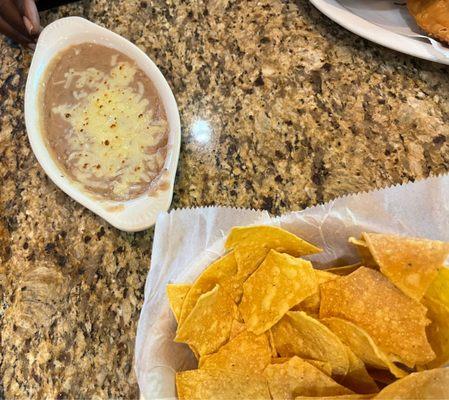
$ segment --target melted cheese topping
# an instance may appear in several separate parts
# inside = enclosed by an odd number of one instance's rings
[[[63,104],[53,108],[52,112],[65,119],[71,126],[68,143],[69,149],[69,161],[74,166],[73,175],[83,184],[101,189],[111,189],[115,196],[125,196],[133,186],[144,180],[150,182],[162,168],[166,152],[161,150],[160,142],[166,131],[166,122],[155,120],[144,95],[143,84],[132,85],[137,70],[135,66],[125,62],[115,64],[108,75],[94,68],[89,68],[79,73],[71,69],[65,74],[64,88],[68,88],[74,81],[76,90],[72,94],[79,101],[74,104]]]

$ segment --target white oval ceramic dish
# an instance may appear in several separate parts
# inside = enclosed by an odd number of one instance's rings
[[[404,5],[393,1],[379,0],[370,0],[358,1],[344,0],[340,1],[336,0],[309,0],[315,7],[328,17],[341,26],[354,33],[366,39],[391,49],[423,59],[444,64],[449,64],[449,58],[437,51],[427,39],[407,36],[406,32],[413,35],[413,30],[407,29],[412,25],[416,26],[408,14]],[[422,33],[418,28],[416,34]]]
[[[179,113],[175,99],[169,86],[159,69],[144,52],[124,38],[106,29],[79,17],[68,17],[56,21],[47,26],[40,35],[32,61],[26,85],[25,98],[25,121],[30,144],[37,159],[46,173],[57,186],[72,198],[103,218],[116,228],[126,231],[140,231],[153,225],[159,212],[167,210],[171,202],[176,171],[179,156],[181,135]],[[37,105],[40,82],[49,63],[56,53],[72,45],[79,44],[85,42],[91,42],[116,49],[133,59],[137,64],[150,78],[157,89],[166,111],[169,127],[168,150],[164,168],[166,170],[164,178],[169,184],[162,190],[158,190],[151,196],[144,194],[134,199],[122,202],[96,199],[81,191],[73,181],[66,176],[51,156],[44,142],[39,121],[39,109]]]

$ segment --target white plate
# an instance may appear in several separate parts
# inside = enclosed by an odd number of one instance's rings
[[[424,35],[408,13],[405,5],[406,1],[382,0],[310,0],[312,4],[324,14],[343,27],[364,38],[394,50],[420,58],[449,65],[449,57],[438,50],[438,42],[432,45],[428,38],[411,37],[406,35]]]
[[[79,17],[68,17],[56,21],[46,27],[40,35],[32,61],[26,85],[25,98],[25,121],[30,144],[37,159],[46,173],[57,186],[71,197],[119,229],[127,231],[139,231],[154,225],[159,212],[168,210],[171,202],[176,171],[179,156],[181,135],[179,113],[175,99],[169,86],[159,69],[146,54],[133,44],[117,34]],[[170,182],[167,189],[159,190],[152,196],[144,194],[137,198],[127,201],[120,202],[96,199],[83,192],[78,185],[66,176],[53,159],[45,145],[40,127],[37,103],[40,83],[47,66],[55,54],[69,46],[85,42],[92,42],[116,49],[133,59],[137,64],[150,78],[158,91],[166,112],[169,125],[168,151],[164,167],[165,171],[164,181]]]

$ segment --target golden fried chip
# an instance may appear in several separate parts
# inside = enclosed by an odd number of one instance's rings
[[[247,374],[237,374],[221,371],[223,370],[208,370],[199,369],[195,370],[181,372],[176,374],[176,387],[179,400],[223,400],[240,399],[263,400],[270,400],[270,396],[266,379],[264,376],[250,372]]]
[[[280,400],[291,399],[298,395],[319,396],[347,394],[352,393],[350,390],[340,385],[318,369],[312,365],[298,357],[293,357],[288,361],[283,363],[268,365],[264,372],[265,377],[267,378],[270,392],[273,400]]]
[[[367,400],[373,397],[371,396],[373,395],[359,394],[347,394],[349,395],[328,396],[322,396],[318,399],[321,400]],[[318,400],[317,397],[313,396],[298,396],[294,398],[296,399],[294,400]]]
[[[372,268],[378,269],[378,265],[374,259],[373,259],[372,255],[369,250],[367,245],[363,238],[359,240],[353,237],[349,237],[348,242],[352,244],[357,247],[356,248],[362,261],[361,264],[364,266]]]
[[[330,363],[332,370],[332,374],[338,376],[342,376],[346,375],[349,369],[349,361],[346,348],[334,333],[319,321],[303,312],[288,312],[286,316],[272,328],[276,349],[279,355],[283,357],[295,356],[296,355],[302,358],[318,360]]]
[[[324,270],[314,269],[318,285],[322,285],[321,284],[333,279],[336,279],[337,277],[336,275],[328,271]]]
[[[270,363],[271,357],[271,350],[269,346],[268,340],[265,334],[257,336],[250,332],[244,331],[224,345],[215,353],[200,357],[199,368],[204,369],[213,369],[245,374],[246,373],[262,372],[266,366]]]
[[[445,0],[407,0],[407,5],[410,13],[415,19],[417,24],[429,35],[449,44],[449,3]]]
[[[358,269],[362,264],[360,263],[356,263],[354,264],[338,267],[334,267],[326,269],[325,272],[328,272],[336,275],[343,276],[348,275]]]
[[[369,371],[370,376],[379,384],[382,388],[389,384],[390,384],[397,380],[397,379],[389,370],[381,369],[372,369],[372,367]]]
[[[290,308],[318,290],[314,269],[309,261],[293,257],[287,254],[283,254],[271,249],[260,267],[246,281],[243,286],[243,294],[239,309],[249,331],[260,334],[272,327]]]
[[[255,271],[265,258],[269,251],[273,249],[281,253],[286,253],[297,257],[305,255],[319,253],[320,249],[307,242],[285,230],[274,226],[250,226],[248,227],[237,227],[233,228],[228,236],[225,246],[226,250],[235,249],[235,256],[238,264],[239,272],[239,276],[245,279]]]
[[[272,358],[270,363],[273,364],[278,364],[286,362],[290,360],[292,358],[290,357],[274,357],[276,358]]]
[[[347,346],[365,363],[369,366],[380,369],[388,369],[397,377],[402,377],[408,374],[407,372],[402,370],[394,364],[384,352],[378,348],[371,337],[361,328],[351,322],[335,317],[331,317],[329,318],[324,318],[320,321],[324,324],[339,337],[342,342]]]
[[[176,321],[178,321],[180,315],[183,302],[187,293],[190,289],[191,285],[187,284],[168,284],[166,288],[168,300],[173,313],[175,317]]]
[[[304,311],[311,315],[318,315],[319,311],[320,301],[320,293],[318,289],[316,292],[302,301],[290,309],[293,311]],[[314,269],[317,280],[318,286],[323,283],[333,279],[336,279],[338,276],[327,271]]]
[[[332,367],[330,363],[317,360],[309,359],[302,359],[312,365],[328,376],[332,376]],[[288,361],[292,358],[290,357],[277,357],[271,359],[271,364],[278,364],[283,363]]]
[[[356,393],[366,394],[370,394],[377,393],[379,389],[376,384],[372,377],[368,373],[364,363],[348,348],[347,348],[349,363],[349,368],[347,374],[338,382]]]
[[[308,358],[309,354],[302,354],[303,345],[302,347],[303,340],[300,335],[300,334],[293,326],[290,318],[286,315],[276,324],[271,328],[274,344],[277,352],[281,358],[290,357],[297,355],[303,358]]]
[[[331,376],[332,374],[332,365],[328,362],[321,361],[317,360],[308,359],[304,359],[304,361],[308,361],[307,362],[315,367],[328,376]]]
[[[428,289],[425,296],[444,305],[449,308],[449,268],[443,268],[439,271],[437,276],[431,284]]]
[[[185,320],[183,324],[179,325],[175,341],[189,344],[196,352],[201,357],[216,351],[229,339],[232,323],[239,313],[236,305],[224,289],[217,285],[210,291],[201,295],[192,311]]]
[[[303,311],[310,315],[317,316],[319,312],[320,302],[320,296],[319,291],[318,291],[310,296],[309,296],[298,304],[292,307],[291,310],[294,311]]]
[[[192,310],[200,296],[214,288],[217,283],[226,291],[227,291],[231,298],[236,302],[240,299],[242,291],[242,286],[243,282],[237,278],[237,263],[233,252],[228,253],[208,266],[201,274],[193,284],[185,299],[182,308],[179,324],[181,325]]]
[[[436,357],[427,340],[425,329],[430,322],[426,317],[426,308],[422,305],[404,294],[392,284],[389,280],[376,270],[362,267],[351,274],[325,283],[320,286],[321,297],[320,318],[337,317],[348,320],[364,329],[381,349],[398,357],[407,365],[412,367],[416,364],[425,364]]]
[[[278,356],[275,346],[273,334],[271,329],[270,329],[264,333],[266,333],[268,339],[272,357],[275,358]]]
[[[231,325],[230,339],[234,338],[242,332],[246,330],[245,324],[244,323],[239,321],[239,319],[234,319]]]
[[[428,289],[422,301],[424,305],[428,308],[428,312],[427,316],[431,319],[431,323],[426,330],[428,339],[437,357],[425,366],[431,368],[439,367],[449,362],[449,274],[449,268],[441,268],[437,276]]]
[[[423,300],[423,304],[427,307],[428,311],[427,315],[432,322],[426,329],[428,339],[437,357],[425,366],[428,368],[434,368],[444,366],[449,360],[449,308],[442,304],[430,298],[425,297]]]
[[[413,373],[403,378],[396,381],[383,389],[379,394],[374,397],[375,400],[391,400],[395,399],[400,400],[423,399],[436,399],[440,400],[449,398],[449,368],[440,368],[421,372]]]
[[[423,296],[432,282],[435,278],[449,254],[449,243],[424,239],[403,237],[404,236],[369,233],[363,233],[363,236],[373,257],[379,266],[382,273],[396,286],[409,296],[419,301]]]

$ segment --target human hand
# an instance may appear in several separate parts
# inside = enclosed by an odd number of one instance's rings
[[[34,48],[34,43],[41,29],[40,26],[38,11],[34,0],[0,0],[0,33],[4,34],[22,45]]]

